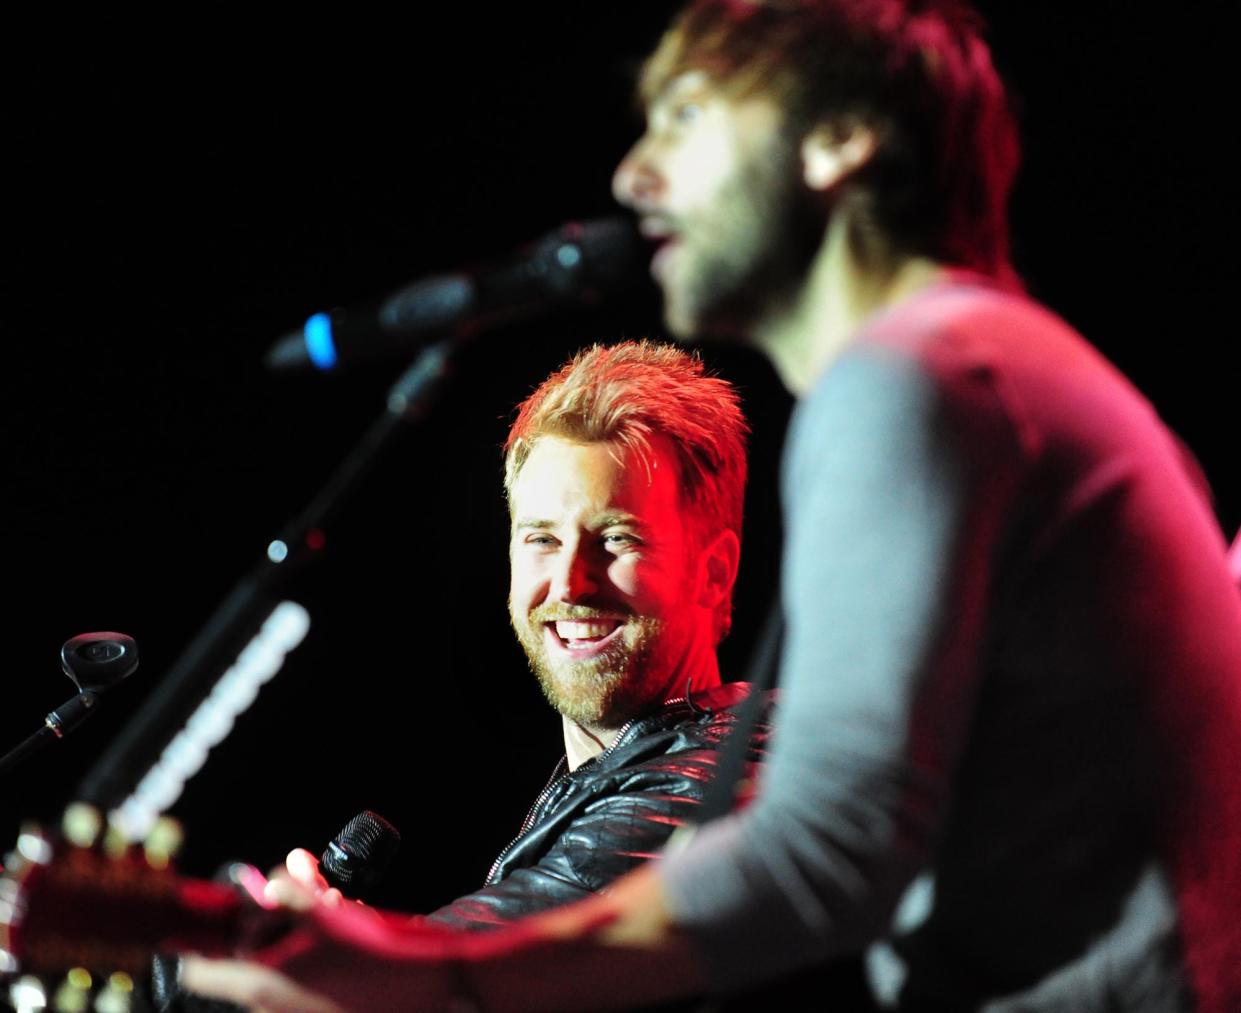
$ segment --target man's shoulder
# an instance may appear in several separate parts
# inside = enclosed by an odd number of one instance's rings
[[[714,775],[720,748],[737,721],[739,710],[751,692],[747,683],[730,683],[663,705],[632,723],[613,747],[556,780],[554,789],[542,796],[529,830],[505,856],[502,875],[543,861],[550,848],[561,849],[571,860],[575,876],[595,890],[631,867],[638,853],[654,853],[679,824],[692,817]],[[765,714],[751,735],[750,762],[762,760],[768,732],[766,718],[773,692],[764,693]]]
[[[713,763],[712,754],[719,750],[737,723],[741,707],[750,696],[751,685],[744,682],[731,682],[665,704],[653,712],[634,721],[611,749],[597,758],[593,766],[596,773],[645,765],[660,766],[660,757],[697,757],[705,763]],[[770,713],[774,703],[774,691],[764,691],[763,713],[751,734],[752,745],[761,752],[766,742]]]
[[[1141,440],[1163,447],[1163,428],[1147,401],[1100,352],[1058,315],[1020,292],[1003,288],[979,278],[967,277],[937,283],[881,313],[863,329],[796,411],[789,444],[817,461],[827,438],[844,452],[873,456],[905,433],[957,433],[956,450],[991,474],[1001,464],[1022,467],[1047,459],[1045,451],[1066,448],[1086,463],[1112,454],[1117,444]],[[851,435],[871,443],[849,442]]]
[[[694,694],[691,699],[694,704],[702,710],[719,711],[726,711],[739,706],[748,698],[752,688],[750,683],[738,681],[722,683],[700,694]]]
[[[690,692],[686,697],[669,701],[654,711],[635,720],[632,726],[618,742],[631,742],[645,735],[660,731],[688,726],[707,727],[730,727],[735,723],[738,711],[751,694],[751,683],[738,681],[723,683],[701,692]]]
[[[978,276],[954,274],[882,312],[863,329],[853,347],[855,354],[914,364],[942,379],[961,372],[976,374],[979,369],[1004,368],[1051,370],[1067,368],[1104,367],[1104,360],[1075,329],[1054,312],[1017,289],[1003,287]]]

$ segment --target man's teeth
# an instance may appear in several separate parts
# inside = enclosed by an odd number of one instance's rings
[[[558,621],[554,624],[557,635],[562,639],[568,641],[599,639],[605,637],[618,627],[618,620],[604,620],[602,621]]]

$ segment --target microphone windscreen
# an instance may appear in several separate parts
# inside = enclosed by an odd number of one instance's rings
[[[647,247],[640,235],[634,222],[627,218],[618,217],[571,224],[563,230],[567,237],[573,237],[580,243],[591,283],[605,294],[641,276]]]
[[[359,898],[383,875],[399,847],[401,835],[390,822],[368,809],[354,817],[327,846],[320,859],[321,872],[330,885],[336,887],[347,897]]]

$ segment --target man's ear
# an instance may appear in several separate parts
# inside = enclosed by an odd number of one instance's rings
[[[719,533],[705,548],[700,558],[700,578],[698,604],[713,609],[730,594],[737,576],[740,554],[739,539],[735,532],[727,529]]]
[[[868,126],[856,123],[851,125],[819,125],[803,139],[800,150],[804,181],[809,188],[821,192],[833,190],[870,161],[875,154],[877,143],[875,132]]]

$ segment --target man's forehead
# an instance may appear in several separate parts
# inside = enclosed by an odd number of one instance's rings
[[[659,90],[654,97],[651,104],[654,106],[678,100],[690,94],[698,95],[718,90],[714,79],[705,69],[696,67],[683,70],[671,77]]]
[[[649,117],[688,99],[703,101],[732,98],[733,94],[719,75],[702,66],[694,66],[678,70],[646,97],[646,112]]]
[[[664,467],[661,460],[667,456],[662,447],[635,445],[612,440],[577,440],[549,434],[537,440],[516,479],[515,489],[524,485],[533,492],[546,485],[550,478],[568,482],[587,477],[598,479],[606,475],[618,485],[652,485],[658,470]],[[530,479],[523,484],[522,478]]]
[[[587,494],[596,499],[599,513],[619,516],[635,510],[657,493],[656,486],[677,496],[678,463],[671,447],[657,434],[647,447],[614,441],[579,441],[548,435],[536,441],[514,482],[512,501],[514,517],[547,513],[547,507],[567,496],[571,498]]]
[[[712,108],[728,108],[735,114],[757,109],[761,110],[764,118],[779,123],[785,120],[785,112],[780,103],[760,89],[752,87],[753,81],[731,79],[700,66],[682,71],[671,78],[655,95],[645,111],[648,125],[657,125],[675,114],[679,106],[689,103],[698,104]]]

